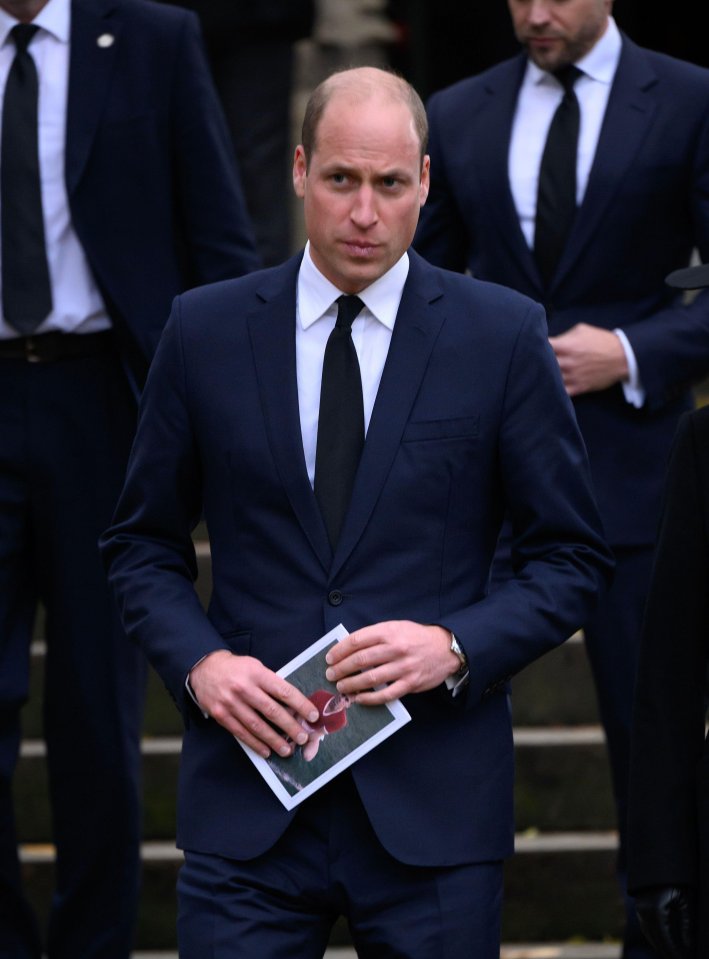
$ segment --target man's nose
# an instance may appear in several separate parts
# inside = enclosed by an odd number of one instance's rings
[[[539,25],[548,22],[550,18],[549,5],[549,0],[531,0],[528,11],[528,23],[535,25]]]
[[[378,217],[376,205],[376,200],[373,189],[368,186],[362,186],[357,192],[351,213],[351,219],[359,228],[367,228],[372,226],[377,221]]]

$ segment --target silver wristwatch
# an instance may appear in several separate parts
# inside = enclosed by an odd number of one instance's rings
[[[463,649],[457,639],[454,633],[451,632],[451,637],[450,650],[459,658],[460,665],[458,673],[461,674],[469,669],[467,657]]]

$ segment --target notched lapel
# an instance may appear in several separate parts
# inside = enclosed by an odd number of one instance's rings
[[[401,301],[391,342],[375,403],[350,503],[330,571],[332,577],[336,574],[354,548],[370,518],[399,448],[402,436],[426,370],[431,353],[444,320],[443,311],[431,305],[442,296],[433,270],[409,250],[410,271]]]
[[[282,270],[278,282],[270,281],[260,294],[261,304],[249,312],[248,323],[261,401],[271,450],[281,481],[295,513],[324,569],[328,569],[331,559],[331,550],[323,520],[307,475],[299,415],[295,345],[295,310],[297,269],[301,259],[297,258]]]
[[[70,60],[68,94],[66,149],[66,182],[68,193],[72,193],[81,177],[97,129],[121,40],[122,26],[120,15],[113,0],[92,3],[87,0],[73,0],[72,8]]]
[[[475,138],[475,160],[470,166],[472,176],[478,170],[481,188],[478,197],[489,207],[490,213],[488,220],[490,227],[497,230],[502,241],[533,284],[539,283],[535,262],[523,233],[516,210],[509,180],[507,163],[501,163],[499,158],[508,156],[517,97],[524,73],[526,58],[521,56],[509,64],[504,74],[487,81],[483,102],[479,105],[475,128],[484,131],[484,135]]]
[[[625,180],[649,131],[656,112],[656,104],[652,92],[657,77],[648,64],[641,50],[625,39],[623,50],[611,91],[584,197],[552,284],[552,290],[571,269],[582,253],[595,238],[609,204],[613,201],[620,186]]]

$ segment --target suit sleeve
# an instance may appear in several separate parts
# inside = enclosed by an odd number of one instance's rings
[[[102,557],[128,638],[151,637],[145,652],[180,709],[186,709],[185,680],[192,666],[208,653],[227,647],[206,617],[194,587],[198,569],[191,534],[200,517],[202,502],[202,471],[188,405],[181,329],[180,298],[175,303],[151,367],[141,401],[139,422],[124,487],[110,527],[100,539]]]
[[[429,152],[431,165],[430,188],[427,200],[422,210],[413,244],[418,253],[434,265],[459,272],[465,272],[469,258],[468,253],[471,242],[468,226],[461,217],[453,193],[448,186],[445,157],[445,135],[440,128],[438,107],[439,99],[434,93],[427,106],[429,125]]]
[[[679,293],[671,305],[627,326],[619,324],[628,339],[638,363],[640,380],[646,395],[646,406],[651,409],[659,407],[692,384],[705,377],[709,371],[709,290],[704,290],[686,299]],[[702,261],[709,262],[709,106],[707,106],[697,138],[694,156],[687,160],[687,187],[685,200],[678,196],[677,203],[687,202],[691,228],[696,248]]]
[[[613,562],[605,541],[593,493],[585,447],[553,353],[548,342],[543,311],[535,304],[529,311],[514,348],[508,368],[499,434],[498,461],[511,530],[511,577],[482,600],[440,621],[455,633],[465,647],[470,666],[467,702],[471,707],[549,649],[562,642],[583,625],[610,580]]]
[[[631,756],[629,834],[629,885],[632,890],[656,884],[693,884],[697,882],[699,841],[697,816],[698,774],[704,750],[705,697],[709,640],[709,547],[706,524],[709,483],[707,450],[709,419],[704,418],[703,439],[695,429],[693,417],[686,414],[681,422],[670,461],[663,514],[645,619],[636,687]]]
[[[239,276],[258,268],[261,264],[256,253],[254,236],[241,185],[234,150],[207,62],[197,17],[185,12],[184,26],[180,34],[173,81],[173,145],[176,174],[176,200],[178,207],[178,242],[184,247],[180,252],[185,259],[187,287]]]

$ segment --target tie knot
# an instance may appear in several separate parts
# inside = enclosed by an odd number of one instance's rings
[[[17,52],[21,54],[27,52],[30,42],[38,30],[38,26],[31,24],[21,23],[14,26],[11,31],[11,35],[16,47]]]
[[[568,64],[553,71],[553,75],[563,87],[565,94],[569,94],[573,89],[575,83],[582,74],[582,71],[572,64]]]
[[[352,295],[342,295],[337,299],[338,306],[338,310],[336,322],[336,327],[340,329],[350,329],[354,320],[364,307],[364,304],[358,296]]]

